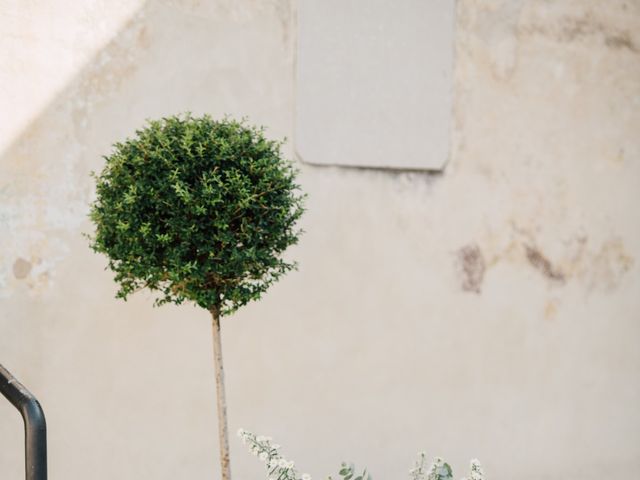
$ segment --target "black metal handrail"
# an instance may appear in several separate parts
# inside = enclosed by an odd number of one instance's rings
[[[0,364],[0,391],[20,412],[24,421],[25,435],[25,464],[26,480],[47,480],[47,456],[46,433],[46,423],[44,413],[37,399]]]

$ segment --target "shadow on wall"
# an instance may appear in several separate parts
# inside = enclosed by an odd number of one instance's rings
[[[77,234],[86,217],[92,194],[90,171],[101,169],[101,156],[109,152],[112,143],[129,135],[147,119],[187,111],[220,115],[249,116],[253,122],[272,125],[271,135],[282,137],[287,133],[291,85],[290,6],[289,1],[267,2],[187,2],[153,0],[147,2],[116,32],[111,41],[94,56],[1,156],[0,167],[0,220],[0,298],[9,296],[14,291],[25,288],[36,294],[49,286],[57,263],[70,253],[65,238]]]

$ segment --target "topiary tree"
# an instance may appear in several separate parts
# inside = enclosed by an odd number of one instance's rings
[[[296,182],[296,172],[280,153],[281,142],[266,139],[262,130],[228,118],[217,121],[206,115],[198,119],[186,114],[149,122],[131,138],[115,144],[104,169],[96,178],[97,198],[91,207],[90,216],[97,229],[90,238],[93,250],[107,255],[119,289],[116,296],[126,300],[131,293],[145,287],[160,294],[154,304],[193,302],[211,313],[213,325],[213,338],[222,479],[230,480],[228,436],[220,332],[220,318],[257,299],[276,281],[295,265],[283,259],[283,252],[299,238],[296,223],[303,211],[303,197]]]

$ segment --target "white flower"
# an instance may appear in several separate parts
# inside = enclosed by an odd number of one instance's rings
[[[262,452],[261,454],[260,452],[259,459],[262,461],[266,461],[266,460],[268,456],[266,452]]]
[[[287,464],[286,468],[291,469],[294,467],[294,463],[293,461],[289,461]]]
[[[263,436],[259,436],[256,438],[257,442],[261,443],[265,441],[265,437]]]
[[[244,429],[240,428],[239,428],[237,432],[237,435],[240,437],[242,437],[245,433]]]
[[[311,480],[311,476],[307,473],[306,473],[302,475],[301,480]]]
[[[278,460],[278,466],[281,468],[286,468],[287,466],[287,461],[283,458],[282,458]]]
[[[278,466],[278,460],[274,458],[270,460],[268,464],[269,468],[272,469]]]
[[[471,463],[471,473],[469,479],[470,480],[483,480],[484,476],[484,473],[481,466],[479,461],[476,459],[472,459],[470,463]]]
[[[280,448],[281,446],[278,444],[273,444],[272,443],[271,448],[276,450]]]

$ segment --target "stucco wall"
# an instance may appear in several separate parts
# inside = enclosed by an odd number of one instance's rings
[[[398,173],[302,165],[302,183],[309,196],[304,239],[291,253],[301,265],[265,297],[223,323],[231,431],[241,427],[274,436],[302,469],[321,479],[344,459],[368,466],[377,478],[404,478],[417,450],[447,457],[461,476],[470,457],[479,457],[491,479],[591,479],[634,475],[640,467],[640,296],[640,225],[636,211],[640,170],[640,4],[636,1],[522,1],[458,0],[452,154],[444,173]],[[0,55],[0,143],[0,361],[37,394],[45,407],[49,424],[50,477],[69,479],[214,478],[218,476],[210,326],[206,312],[188,306],[153,308],[146,292],[126,303],[113,300],[115,289],[103,258],[91,253],[81,233],[91,231],[85,215],[93,190],[88,171],[101,168],[101,155],[148,118],[186,110],[243,116],[267,126],[272,137],[293,136],[295,4],[287,1],[200,1],[57,2],[1,2]],[[0,478],[10,480],[22,477],[21,424],[16,411],[0,401]],[[232,439],[232,465],[236,478],[262,478],[261,465]]]

